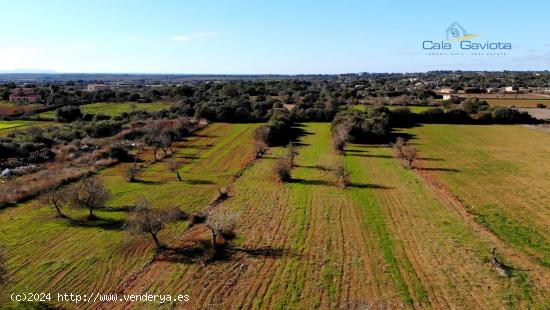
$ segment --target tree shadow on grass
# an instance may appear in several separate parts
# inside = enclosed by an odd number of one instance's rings
[[[133,183],[138,183],[148,185],[161,185],[166,183],[166,181],[160,181],[150,180],[136,179],[138,180],[134,180]]]
[[[291,250],[283,248],[276,248],[269,246],[263,246],[265,247],[253,248],[249,248],[231,247],[226,250],[232,252],[242,252],[247,254],[253,257],[270,257],[274,258],[283,257],[287,257],[291,256],[294,257],[299,256]]]
[[[310,169],[313,169],[321,171],[328,171],[332,170],[331,168],[326,166],[320,165],[300,165],[296,164],[295,167]]]
[[[387,186],[374,184],[358,183],[352,183],[346,186],[350,188],[369,189],[393,189],[393,187],[389,187]]]
[[[95,218],[86,220],[70,219],[67,223],[68,226],[76,227],[91,228],[97,228],[107,230],[122,230],[125,222],[124,220],[108,219],[96,217]]]
[[[418,168],[419,170],[432,171],[452,172],[460,172],[460,170],[452,168],[434,167],[426,167],[424,168]]]
[[[185,181],[185,182],[192,185],[206,185],[215,184],[215,183],[209,180],[191,179],[189,179]]]
[[[323,180],[311,180],[296,178],[293,178],[287,182],[290,183],[299,183],[305,185],[313,185],[332,186],[333,184],[333,183]]]
[[[386,155],[362,154],[354,154],[354,152],[346,151],[345,153],[350,156],[359,157],[379,158],[383,158],[385,159],[392,158],[394,157],[390,155]]]
[[[174,247],[166,247],[160,250],[158,255],[155,260],[167,262],[189,264],[193,264],[199,262],[204,256],[205,250],[201,243],[193,246],[176,248]]]

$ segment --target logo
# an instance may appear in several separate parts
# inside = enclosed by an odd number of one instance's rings
[[[471,34],[467,33],[465,29],[459,23],[455,22],[448,27],[446,31],[447,37],[447,41],[457,42],[467,40],[469,40],[480,36],[476,34]]]
[[[493,42],[493,41],[477,42],[473,41],[479,38],[480,34],[468,33],[464,27],[455,21],[445,30],[446,40],[424,40],[422,43],[422,49],[429,51],[438,53],[432,53],[435,55],[464,55],[464,52],[471,52],[472,55],[506,55],[505,52],[512,49],[512,44],[509,42]],[[482,53],[484,52],[491,52],[489,53]]]

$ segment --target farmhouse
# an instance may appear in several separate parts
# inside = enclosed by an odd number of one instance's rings
[[[454,89],[450,88],[442,88],[438,90],[436,90],[436,93],[443,94],[454,94],[457,92]]]
[[[36,102],[39,100],[39,96],[36,94],[34,89],[32,88],[16,88],[10,91],[9,101],[15,103],[31,103]]]
[[[91,84],[87,85],[87,90],[90,91],[97,91],[106,90],[110,90],[113,88],[109,85],[103,84]]]
[[[510,93],[514,93],[518,92],[519,88],[518,90],[518,87],[512,86],[509,86],[505,87],[505,92]]]
[[[443,100],[453,100],[458,98],[458,96],[454,94],[443,94],[442,97]]]

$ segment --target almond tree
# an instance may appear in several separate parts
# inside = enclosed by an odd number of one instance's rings
[[[288,152],[287,156],[289,159],[292,166],[294,166],[294,160],[296,156],[297,154],[298,156],[298,151],[296,147],[292,141],[288,144]]]
[[[149,234],[152,238],[158,250],[163,247],[157,236],[160,231],[164,228],[166,224],[175,221],[181,217],[182,212],[177,207],[165,209],[154,208],[149,200],[143,197],[139,197],[136,204],[136,208],[129,214],[124,227],[130,234],[135,235]]]
[[[70,199],[71,205],[76,208],[85,208],[89,210],[89,218],[91,219],[95,218],[93,212],[94,210],[105,206],[106,202],[111,198],[111,193],[104,183],[99,177],[91,175],[85,177],[77,184],[75,184],[69,189],[71,194]]]
[[[216,250],[220,249],[220,244],[218,244],[218,240],[220,236],[222,236],[225,244],[225,240],[230,236],[234,236],[238,217],[239,217],[239,212],[224,209],[214,213],[210,213],[207,220],[206,225],[210,229],[211,233],[211,241],[212,247]]]
[[[344,123],[339,125],[333,130],[333,146],[336,151],[341,155],[344,151],[345,147],[350,138],[350,135],[349,135],[351,127],[348,124]]]
[[[153,148],[153,152],[155,160],[158,160],[157,155],[158,150],[161,149],[164,151],[164,155],[166,155],[168,150],[172,150],[173,139],[172,138],[171,133],[173,125],[169,120],[153,120],[146,125],[145,128],[146,133],[143,138],[143,142],[147,145]]]
[[[335,175],[337,179],[337,183],[340,187],[344,188],[348,186],[350,183],[350,174],[348,170],[346,168],[343,163],[340,163],[335,166],[334,171]]]
[[[277,177],[278,181],[281,182],[285,182],[291,180],[291,171],[293,167],[291,160],[287,157],[280,157],[275,162],[273,167],[273,171]]]
[[[401,158],[406,162],[406,166],[409,168],[413,168],[413,164],[417,157],[417,151],[415,147],[410,145],[406,145],[401,148]]]
[[[181,177],[179,173],[179,169],[181,168],[182,164],[179,162],[175,160],[169,159],[171,160],[167,160],[166,163],[165,163],[168,170],[176,174],[178,180],[181,181],[182,181]]]
[[[59,217],[67,217],[62,213],[61,209],[69,202],[70,194],[68,187],[59,187],[61,188],[53,189],[49,190],[43,194],[40,198],[41,203],[45,205],[49,206],[55,209]]]

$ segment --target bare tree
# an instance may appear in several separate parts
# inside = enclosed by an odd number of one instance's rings
[[[276,160],[276,161],[273,167],[274,172],[277,177],[278,181],[283,182],[289,181],[291,178],[292,163],[289,158],[285,157],[281,157]]]
[[[70,198],[71,205],[76,208],[85,208],[89,210],[89,218],[91,219],[95,217],[93,213],[94,210],[103,207],[107,201],[111,198],[111,191],[105,186],[103,181],[99,177],[91,175],[83,178],[78,184],[74,184],[70,189],[71,193]]]
[[[393,145],[393,147],[395,150],[398,157],[401,158],[402,156],[402,149],[406,144],[406,143],[403,137],[398,137],[397,136],[396,141]]]
[[[297,154],[298,156],[298,152],[297,148],[292,141],[288,144],[287,150],[288,148],[288,152],[287,157],[289,158],[292,168],[294,165],[294,160],[296,156]]]
[[[164,151],[164,155],[167,155],[167,151],[170,150],[172,151],[172,146],[173,142],[172,135],[173,123],[168,120],[153,120],[146,125],[145,128],[146,133],[143,138],[143,142],[147,145],[153,148],[153,153],[155,160],[158,160],[157,155],[158,150],[161,149]]]
[[[170,159],[168,160],[167,160],[165,164],[167,169],[172,172],[176,174],[178,180],[181,181],[182,181],[181,177],[179,173],[179,169],[180,169],[182,165],[183,164],[175,160]]]
[[[124,171],[124,173],[126,180],[130,182],[134,182],[138,180],[143,171],[144,170],[135,163],[133,165]]]
[[[254,140],[253,143],[253,154],[255,158],[259,158],[263,156],[267,151],[268,147],[266,143],[262,141],[258,140]]]
[[[238,212],[225,209],[222,209],[215,213],[210,213],[207,220],[206,225],[210,229],[212,238],[211,243],[214,249],[219,249],[220,245],[224,245],[227,239],[234,237],[237,221],[239,214]],[[220,243],[220,239],[222,239]]]
[[[341,154],[343,153],[346,145],[349,140],[350,136],[349,137],[350,127],[346,124],[340,124],[340,125],[336,127],[333,131],[333,146],[336,151]]]
[[[55,209],[57,213],[60,217],[66,217],[61,210],[69,201],[69,192],[67,187],[60,187],[56,189],[51,189],[40,196],[40,202],[45,205],[49,206]]]
[[[393,145],[394,150],[395,150],[397,158],[401,159],[404,163],[404,165],[408,168],[413,168],[413,164],[417,157],[417,149],[413,146],[410,145],[406,143],[405,139],[402,137],[397,137],[396,141]]]
[[[263,156],[266,152],[268,148],[268,144],[270,128],[267,126],[260,126],[254,131],[253,142],[253,153],[255,157],[255,158],[259,158]]]
[[[338,163],[334,168],[334,172],[337,179],[337,183],[340,187],[344,188],[348,186],[350,183],[350,174],[349,172],[343,163]]]
[[[417,157],[417,151],[415,147],[410,145],[406,145],[401,148],[401,155],[400,153],[401,158],[405,161],[407,167],[410,168],[414,168],[413,164]]]
[[[266,144],[267,146],[269,143],[269,139],[270,127],[264,125],[259,127],[254,131],[254,135],[253,137],[254,141],[260,141]]]
[[[149,234],[154,241],[157,248],[161,248],[163,247],[158,238],[158,233],[164,228],[167,223],[173,222],[180,218],[182,212],[177,207],[165,209],[154,208],[150,202],[150,201],[143,197],[139,197],[136,204],[136,208],[129,214],[124,227],[130,234],[135,235]]]

